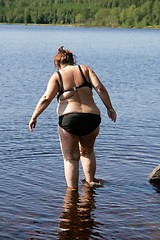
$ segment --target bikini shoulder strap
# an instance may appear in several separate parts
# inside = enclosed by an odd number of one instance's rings
[[[58,70],[57,72],[59,76],[60,83],[60,87],[63,92],[64,90],[62,78],[62,76],[60,72]]]
[[[86,80],[88,82],[86,79],[86,78],[79,64],[78,66],[80,71],[85,82]]]

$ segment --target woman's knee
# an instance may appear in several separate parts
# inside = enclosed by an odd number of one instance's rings
[[[93,148],[87,148],[89,149],[85,148],[80,148],[80,156],[85,157],[86,157],[93,153]]]
[[[63,154],[64,159],[67,161],[73,160],[74,161],[79,161],[80,159],[80,153],[74,153],[72,154]]]

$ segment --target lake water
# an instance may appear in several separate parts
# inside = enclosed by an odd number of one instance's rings
[[[69,27],[0,25],[0,94],[1,98],[0,107],[0,240],[29,240],[33,239],[46,240],[59,239],[64,240],[87,239],[124,240],[160,240],[160,194],[148,183],[148,176],[151,172],[160,162],[160,76],[160,30],[144,29],[108,29]],[[102,119],[101,130],[95,146],[95,150],[97,158],[97,176],[105,181],[103,188],[93,189],[86,188],[81,181],[84,177],[80,166],[79,193],[70,194],[66,190],[66,184],[63,172],[63,164],[57,131],[56,99],[40,117],[34,133],[30,134],[28,130],[28,123],[37,102],[41,96],[54,69],[52,59],[58,48],[62,45],[66,48],[71,49],[77,57],[77,63],[84,63],[92,67],[109,91],[113,104],[118,113],[118,118],[115,124],[108,119],[106,110],[95,93],[95,99],[101,111]]]

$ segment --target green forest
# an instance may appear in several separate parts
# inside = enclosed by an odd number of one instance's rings
[[[110,27],[125,27],[129,28],[136,27],[134,28],[153,27],[160,27],[160,0],[0,0],[0,23],[13,23],[36,24],[62,24],[80,26],[87,26]]]

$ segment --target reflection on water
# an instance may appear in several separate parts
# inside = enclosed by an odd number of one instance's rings
[[[83,186],[81,195],[76,191],[72,191],[68,189],[66,190],[66,194],[64,198],[63,210],[60,216],[60,231],[58,240],[59,239],[64,240],[81,239],[86,240],[91,239],[91,235],[93,240],[94,239],[103,239],[97,229],[99,224],[95,221],[94,215],[94,211],[96,207],[95,204],[95,190],[92,188],[85,186]]]

